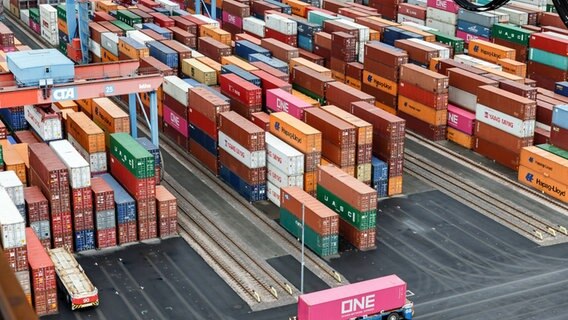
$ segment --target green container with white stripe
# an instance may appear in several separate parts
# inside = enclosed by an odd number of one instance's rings
[[[336,212],[343,220],[349,223],[359,230],[364,231],[364,230],[373,229],[376,227],[376,216],[377,212],[376,209],[363,212],[356,209],[346,202],[325,188],[318,184],[316,189],[317,199],[329,208]]]
[[[127,133],[115,133],[110,135],[110,151],[113,156],[117,158],[119,162],[123,164],[136,178],[141,179],[153,177],[155,176],[155,161],[154,156],[149,153],[142,145]]]
[[[492,37],[523,45],[529,47],[529,41],[530,37],[533,32],[529,30],[521,28],[517,26],[509,24],[494,24],[492,28]]]
[[[541,149],[568,160],[568,151],[549,144],[542,144],[536,146]]]
[[[549,66],[564,71],[568,71],[568,57],[562,56],[538,49],[530,48],[529,51],[529,60]]]
[[[443,33],[439,31],[435,31],[431,30],[433,31],[426,31],[436,36],[436,41],[453,47],[454,51],[454,54],[461,54],[464,52],[465,42],[464,40],[458,37],[448,35]]]

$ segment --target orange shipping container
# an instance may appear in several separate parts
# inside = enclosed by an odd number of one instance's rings
[[[68,33],[67,24],[65,20],[59,19],[58,18],[57,27],[58,25],[58,30],[66,34]]]
[[[471,39],[468,45],[468,52],[470,56],[479,58],[490,62],[495,63],[500,59],[504,59],[506,58],[510,59],[515,60],[516,51],[514,49],[499,45],[486,41],[478,39]]]
[[[293,89],[292,91],[292,95],[298,98],[314,107],[320,107],[320,103],[316,100],[298,91]]]
[[[65,101],[55,102],[55,106],[59,109],[61,110],[66,109],[71,109],[77,112],[78,110],[79,112],[79,107],[77,103],[75,101],[71,100],[69,100]]]
[[[118,10],[118,5],[114,3],[111,1],[98,1],[94,2],[96,3],[95,11],[103,11],[107,13],[111,12],[109,11],[114,11]]]
[[[101,48],[101,56],[102,62],[112,62],[119,61],[119,58],[107,50],[103,48]]]
[[[476,68],[487,71],[489,73],[493,74],[502,78],[517,82],[523,84],[525,79],[522,77],[509,73],[506,72],[493,69],[491,67],[481,66],[476,67]]]
[[[26,164],[24,160],[17,151],[16,149],[9,146],[6,140],[2,140],[3,154],[3,158],[5,166],[5,171],[14,171],[22,183],[25,184],[27,183]],[[25,144],[25,145],[27,149],[27,144]],[[6,145],[3,143],[6,142]]]
[[[496,64],[501,66],[503,71],[520,77],[526,77],[526,74],[527,68],[526,64],[515,60],[509,59],[501,59],[497,60]]]
[[[469,149],[473,149],[474,137],[460,131],[454,128],[448,126],[447,131],[447,139],[465,148]]]
[[[90,116],[92,115],[92,99],[81,99],[79,100],[75,100],[75,101],[79,107],[80,107],[78,111],[84,112],[86,114]]]
[[[392,195],[402,194],[403,182],[403,176],[396,176],[394,177],[389,177],[388,184],[388,196],[394,196]]]
[[[568,181],[568,160],[551,153],[547,151],[534,146],[526,147],[521,150],[520,159],[520,165],[539,173],[546,177],[550,177],[558,181]]]
[[[362,85],[360,80],[355,79],[351,77],[346,77],[345,79],[345,83],[358,90],[361,90]]]
[[[221,59],[221,64],[224,65],[232,64],[235,65],[248,72],[258,70],[258,68],[243,60],[235,56],[223,56]]]
[[[296,66],[304,66],[311,69],[325,77],[331,77],[332,75],[331,70],[324,67],[308,60],[304,58],[291,58],[289,64],[289,68],[291,72]]]
[[[447,110],[437,110],[410,99],[403,96],[399,96],[398,101],[398,110],[408,114],[435,126],[446,125],[447,123]]]
[[[216,71],[218,80],[220,78],[222,65],[216,61],[208,57],[200,57],[195,59],[199,60],[198,61],[208,66]]]
[[[231,44],[231,34],[228,32],[212,25],[203,25],[199,28],[200,32],[200,37],[210,37],[226,45],[230,46]]]
[[[88,153],[105,152],[105,136],[103,130],[96,125],[87,115],[81,112],[69,114],[66,123],[67,133],[73,137],[85,150]]]
[[[396,115],[397,115],[396,109],[379,102],[376,101],[375,104],[375,106],[391,114]]]
[[[288,4],[291,8],[293,14],[302,17],[307,18],[308,10],[308,9],[311,5],[308,3],[303,2],[299,0],[284,0],[283,2],[284,4]]]
[[[395,82],[387,79],[375,74],[365,70],[363,72],[363,83],[364,83],[374,88],[376,88],[387,93],[391,95],[396,96],[398,91],[398,84]]]
[[[345,78],[345,74],[339,71],[332,70],[331,72],[332,74],[332,78],[336,80],[344,83],[346,79]]]
[[[564,182],[557,181],[543,175],[534,170],[533,170],[521,165],[518,171],[518,178],[519,182],[532,187],[545,193],[551,196],[564,202],[568,203],[568,186],[566,183],[567,180],[560,180]]]
[[[408,31],[418,34],[422,36],[424,41],[430,42],[434,42],[437,40],[436,39],[435,35],[413,27],[405,25],[400,25],[398,28]]]
[[[109,146],[110,133],[118,133],[122,132],[126,133],[130,133],[130,120],[129,115],[108,98],[98,98],[93,100],[93,120],[106,134],[105,144]]]
[[[316,191],[317,187],[317,171],[312,171],[314,172],[305,172],[304,175],[304,191],[305,191],[313,196]]]
[[[270,132],[298,150],[306,154],[322,151],[322,133],[314,128],[306,124],[300,120],[290,115],[283,112],[277,112],[270,115]]]
[[[369,40],[372,41],[380,41],[381,35],[379,31],[370,29],[369,33],[370,37]]]
[[[138,59],[149,56],[149,50],[147,47],[141,48],[135,48],[130,45],[124,41],[120,37],[119,40],[119,52],[132,59],[138,60]]]

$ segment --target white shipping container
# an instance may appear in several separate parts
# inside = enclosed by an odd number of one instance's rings
[[[299,175],[289,176],[280,170],[275,166],[269,163],[267,165],[267,180],[272,183],[278,188],[287,187],[291,187],[295,186],[299,187],[303,189],[304,182],[304,175]]]
[[[0,8],[0,12],[4,13],[3,12],[5,7],[7,11],[8,9],[9,11],[10,5],[10,1],[8,0],[2,0],[2,8]]]
[[[48,4],[40,4],[39,7],[40,14],[40,18],[42,18],[46,20],[53,20],[57,23],[57,11],[52,5]]]
[[[219,130],[218,137],[218,143],[220,148],[228,152],[229,154],[249,168],[251,169],[265,167],[266,165],[266,150],[251,152],[224,133]]]
[[[41,138],[45,141],[57,140],[63,138],[62,126],[60,117],[51,117],[46,119],[42,119],[43,115],[38,109],[38,108],[32,105],[24,105],[25,118],[29,124]]]
[[[2,205],[2,210],[0,210],[0,232],[2,248],[7,249],[20,247],[26,245],[25,230],[25,221],[5,190],[0,187],[0,202]]]
[[[421,39],[414,38],[410,38],[409,41],[415,42],[434,49],[438,50],[439,56],[440,58],[445,59],[450,59],[450,49],[436,44],[434,43],[425,41]]]
[[[427,0],[408,0],[407,3],[414,5],[421,6],[419,7],[427,8]]]
[[[126,33],[127,37],[134,39],[136,41],[145,45],[148,42],[154,41],[154,39],[148,36],[140,31],[136,30],[132,30],[134,31],[127,31]]]
[[[272,202],[277,206],[280,207],[280,188],[277,187],[273,184],[269,182],[267,182],[267,195],[268,199]]]
[[[205,56],[196,50],[191,49],[191,57],[194,58],[200,58],[205,57]]]
[[[337,17],[345,21],[355,22],[353,21],[355,20],[349,17],[338,14]]]
[[[220,23],[217,21],[201,14],[193,14],[192,16],[205,22],[208,24],[212,25],[219,28],[220,27]]]
[[[370,39],[370,28],[367,27],[349,20],[339,19],[338,22],[340,22],[349,26],[357,28],[359,32],[359,42],[368,42]]]
[[[267,162],[275,166],[288,175],[302,175],[304,172],[304,154],[300,152],[275,136],[268,132],[266,132],[265,137],[267,152]]]
[[[458,88],[451,86],[449,88],[449,96],[448,98],[449,102],[460,106],[471,111],[475,112],[477,103],[477,97],[476,95]]]
[[[432,28],[436,29],[440,32],[447,35],[455,36],[457,28],[455,24],[450,24],[442,22],[432,19],[428,18],[426,21],[426,26]]]
[[[109,32],[106,32],[101,34],[101,47],[113,54],[113,55],[118,56],[119,54],[118,46],[119,38],[117,34]]]
[[[277,31],[283,34],[288,35],[297,35],[297,22],[295,21],[276,14],[267,14],[265,17],[265,23],[266,27]]]
[[[358,45],[357,49],[358,55],[358,62],[363,63],[364,63],[364,53],[365,43],[361,42]]]
[[[180,10],[180,5],[174,2],[167,0],[156,0],[156,2],[160,3],[163,7],[171,12],[171,11],[176,10]]]
[[[454,56],[454,60],[460,63],[462,63],[469,66],[476,67],[484,67],[499,71],[502,71],[502,66],[497,65],[478,58],[477,58],[463,54],[459,54]]]
[[[540,122],[536,122],[535,127],[538,128],[542,129],[546,131],[551,131],[551,126]]]
[[[546,10],[547,0],[515,0],[515,2],[518,2],[527,4],[538,7],[539,8]]]
[[[457,23],[458,15],[455,13],[441,10],[436,8],[431,7],[427,7],[427,18],[430,19],[449,24],[454,25],[458,24]]]
[[[520,25],[527,25],[528,23],[528,12],[525,12],[509,8],[502,7],[496,10],[496,11],[501,13],[508,14],[509,16],[509,22],[513,24]]]
[[[107,171],[107,157],[106,152],[101,152],[93,153],[89,154],[71,135],[68,135],[67,139],[71,144],[79,153],[89,164],[91,173],[93,174],[98,173],[102,173]]]
[[[30,294],[31,292],[30,274],[29,270],[23,270],[25,271],[21,271],[15,272],[16,279],[17,279],[25,294]]]
[[[438,31],[437,29],[433,28],[423,25],[417,24],[413,22],[407,21],[400,24],[404,25],[418,29],[424,31],[428,32],[429,31]]]
[[[189,98],[189,89],[194,87],[184,81],[180,78],[176,76],[165,76],[162,87],[164,92],[185,106],[188,106]]]
[[[401,14],[397,14],[397,22],[402,24],[404,22],[412,22],[419,25],[425,25],[425,20],[418,19],[418,18],[405,15]]]
[[[10,170],[11,171],[6,171],[0,172],[0,188],[3,188],[7,193],[12,201],[16,206],[25,204],[24,195],[24,189],[23,184],[18,177],[15,172]]]
[[[476,120],[484,123],[520,138],[533,137],[536,121],[534,120],[528,120],[524,121],[478,103],[476,109]]]
[[[22,9],[24,10],[20,10],[20,18],[25,25],[28,26],[29,26],[29,10],[27,9]]]
[[[71,143],[66,140],[57,140],[49,143],[51,148],[65,165],[68,169],[69,173],[69,182],[72,189],[89,187],[91,184],[91,176],[89,163],[85,160],[77,150],[73,147]]]
[[[101,53],[101,48],[100,44],[96,42],[89,38],[88,47],[89,45],[89,51],[93,53],[96,56],[100,58],[101,58],[102,54]]]
[[[258,19],[254,17],[247,17],[243,19],[243,30],[253,34],[259,37],[264,38],[265,36],[265,22],[262,20]]]

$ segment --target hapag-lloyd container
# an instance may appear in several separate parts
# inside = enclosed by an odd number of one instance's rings
[[[188,123],[186,119],[181,117],[171,110],[168,106],[164,105],[163,108],[163,121],[168,124],[178,132],[188,139],[189,136],[188,127]]]
[[[304,172],[304,155],[300,152],[267,131],[265,138],[267,151],[267,163],[272,164],[287,175],[302,175]]]
[[[272,89],[266,91],[266,107],[270,110],[277,112],[284,112],[293,116],[298,119],[303,120],[304,114],[304,109],[312,107],[311,105],[287,92],[281,89]]]
[[[219,147],[226,151],[234,157],[250,168],[258,168],[266,166],[266,151],[256,151],[252,152],[248,150],[239,144],[223,132],[219,132]]]
[[[476,110],[476,120],[488,124],[513,135],[522,138],[530,137],[534,135],[535,124],[536,126],[535,120],[522,120],[511,116],[478,103]]]
[[[342,320],[351,319],[367,315],[400,308],[404,306],[406,302],[406,283],[395,275],[391,275],[375,279],[360,282],[307,294],[300,295],[298,305],[298,319],[303,320],[307,319],[312,320],[326,320],[333,319]],[[356,304],[360,303],[365,300],[366,308],[356,308]]]
[[[301,152],[308,154],[316,152],[321,152],[322,148],[322,133],[314,128],[293,117],[283,112],[278,112],[270,114],[270,132],[276,136],[289,144]]]
[[[530,186],[564,202],[568,202],[568,185],[563,181],[559,181],[553,180],[553,177],[547,177],[531,169],[529,169],[521,165],[518,169],[518,180],[522,183],[526,185]]]
[[[469,135],[473,134],[475,119],[475,113],[462,109],[451,104],[448,104],[448,126],[456,129],[460,131]]]
[[[304,177],[303,175],[290,175],[292,176],[287,175],[272,164],[268,163],[267,166],[267,180],[273,184],[278,188],[291,187],[296,186],[303,189]]]

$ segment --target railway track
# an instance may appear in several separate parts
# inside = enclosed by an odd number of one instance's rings
[[[541,217],[530,213],[527,210],[508,200],[467,180],[450,175],[444,167],[436,165],[416,153],[405,150],[405,166],[406,172],[430,182],[456,199],[507,226],[526,237],[540,243],[553,242],[568,236],[568,232],[564,226],[556,225]],[[527,192],[529,196],[533,197],[538,200],[550,201],[551,199],[540,193],[506,177],[440,145],[417,136],[413,133],[408,132],[406,136],[430,148],[444,153],[448,152],[446,156],[459,162],[465,162],[467,167],[473,167],[476,171],[490,176],[499,182],[508,185],[512,185],[519,188],[521,192]],[[561,212],[568,209],[564,204],[552,201],[551,206]]]

